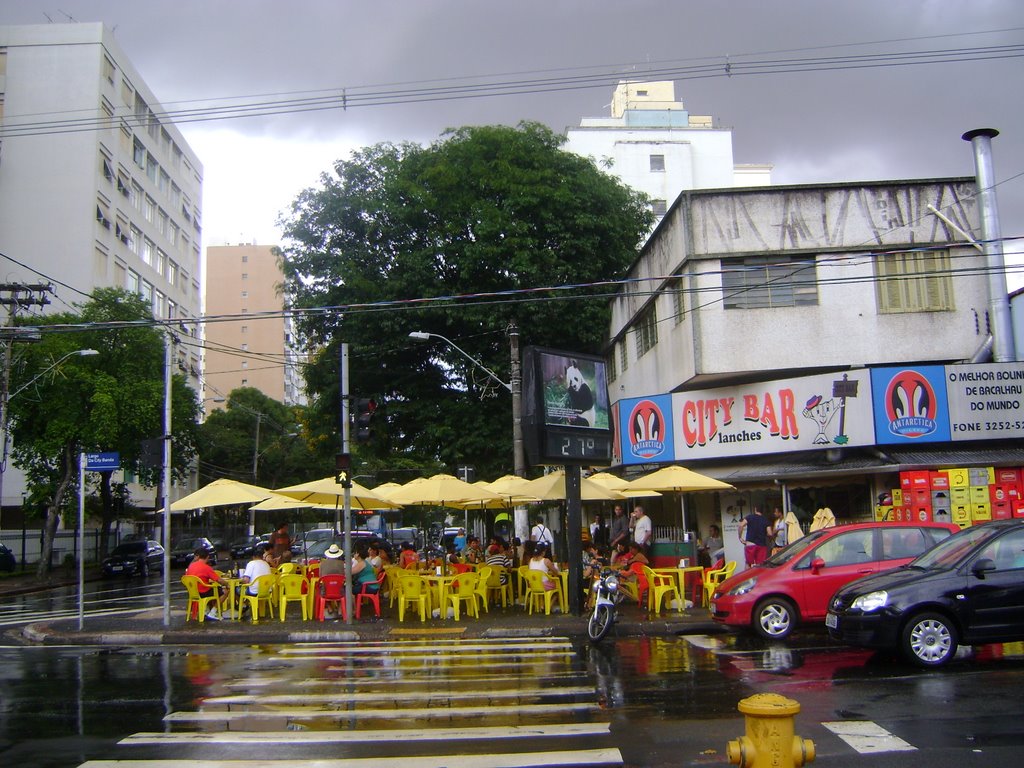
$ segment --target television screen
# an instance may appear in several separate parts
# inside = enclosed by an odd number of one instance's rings
[[[538,359],[543,397],[543,424],[552,426],[607,430],[610,426],[609,406],[605,365],[604,360],[567,353],[539,352]]]

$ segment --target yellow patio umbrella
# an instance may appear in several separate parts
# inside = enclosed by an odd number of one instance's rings
[[[624,496],[631,498],[642,497],[654,497],[662,495],[658,491],[650,490],[633,489],[625,479],[606,472],[600,472],[588,476],[586,479],[600,484],[605,487],[618,492]]]
[[[506,509],[525,504],[537,502],[541,500],[533,496],[514,494],[506,494],[498,493],[492,485],[484,481],[478,481],[472,484],[486,491],[499,494],[493,498],[458,502],[454,504],[457,508],[466,509]]]
[[[279,494],[275,494],[271,497],[250,507],[251,510],[262,511],[272,511],[292,509],[333,509],[335,504],[329,504],[313,503],[306,501],[301,501],[295,498]]]
[[[499,495],[512,497],[519,496],[529,496],[528,486],[531,480],[515,475],[505,475],[493,481],[487,483],[487,487]]]
[[[654,490],[664,492],[684,492],[730,490],[735,490],[734,486],[711,477],[701,474],[678,465],[671,465],[650,473],[630,482],[628,488],[636,490]],[[682,526],[686,531],[686,514],[683,499],[680,498]]]
[[[655,471],[629,482],[628,487],[635,490],[650,490],[674,492],[686,492],[720,490],[735,490],[734,486],[724,482],[678,465],[671,465]]]
[[[327,477],[274,490],[275,493],[310,503],[330,505],[334,507],[340,505],[344,497],[345,490],[331,475]],[[398,509],[401,505],[376,494],[354,481],[350,490],[350,503],[353,508],[366,509]]]
[[[371,490],[374,494],[383,498],[388,499],[390,494],[403,486],[399,483],[395,482],[388,482],[377,486]]]
[[[542,501],[566,500],[566,487],[564,470],[558,470],[529,482],[530,493]],[[621,500],[625,498],[621,493],[603,486],[599,483],[593,482],[588,479],[581,479],[580,495],[581,501],[608,501]]]
[[[275,496],[274,492],[265,488],[225,478],[221,478],[213,481],[202,488],[170,504],[171,511],[182,511],[215,506],[242,505],[250,505]]]
[[[430,477],[411,481],[389,495],[391,500],[401,505],[429,505],[452,506],[458,503],[467,502],[501,500],[500,495],[467,482],[448,474],[438,474]]]

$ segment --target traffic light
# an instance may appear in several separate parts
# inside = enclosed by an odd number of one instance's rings
[[[366,442],[370,437],[370,430],[373,417],[377,407],[376,401],[371,398],[359,398],[356,400],[355,415],[355,437],[358,442]]]
[[[335,482],[343,488],[352,488],[351,461],[351,456],[347,453],[340,453],[336,455],[336,471]]]
[[[150,468],[159,468],[163,466],[163,440],[160,438],[142,440],[140,446],[140,463],[144,466]]]

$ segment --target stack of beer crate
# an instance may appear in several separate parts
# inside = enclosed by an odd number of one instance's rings
[[[876,506],[875,519],[879,521],[898,522],[954,522],[962,528],[989,521],[1014,517],[1024,517],[1024,469],[981,467],[977,468],[952,468],[935,471],[923,470],[900,472],[900,488],[895,488]]]

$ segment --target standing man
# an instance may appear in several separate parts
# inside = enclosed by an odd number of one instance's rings
[[[543,515],[539,515],[536,520],[536,524],[531,531],[531,540],[539,544],[546,544],[548,549],[549,555],[553,550],[553,542],[554,540],[552,531],[545,525]]]
[[[616,504],[614,508],[610,529],[609,538],[609,543],[610,551],[614,552],[617,544],[628,545],[630,533],[629,520],[625,514],[622,504]]]
[[[759,507],[755,505],[750,513],[740,523],[738,530],[739,540],[744,546],[745,562],[747,567],[762,563],[767,558],[768,548],[768,532],[771,524],[761,513]]]
[[[281,522],[270,536],[268,544],[268,552],[266,558],[272,568],[278,567],[282,563],[291,561],[291,539],[288,532],[288,526],[287,522]]]
[[[635,521],[633,532],[634,541],[637,545],[639,550],[649,559],[650,555],[650,550],[653,537],[653,529],[651,520],[646,514],[641,506],[637,506],[634,511]]]

